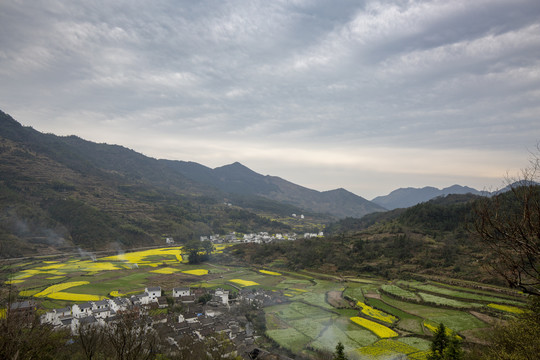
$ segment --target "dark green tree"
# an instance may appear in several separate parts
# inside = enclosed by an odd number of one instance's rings
[[[440,323],[435,333],[430,349],[430,353],[427,360],[436,360],[443,359],[443,353],[448,344],[448,338],[446,334],[446,329],[444,324]]]
[[[214,249],[214,247],[213,243],[209,240],[204,240],[201,245],[205,252],[207,256],[210,256]]]
[[[200,263],[203,259],[203,257],[201,253],[203,250],[202,246],[200,241],[196,240],[191,240],[193,241],[190,241],[184,245],[184,250],[188,255],[188,262],[191,264],[196,264]]]
[[[453,335],[447,336],[447,330],[444,324],[440,323],[435,333],[434,337],[432,341],[430,352],[427,358],[429,360],[460,360],[463,358],[463,354],[460,341],[458,337]]]
[[[334,355],[333,360],[348,360],[344,353],[344,347],[342,343],[340,342],[337,343],[336,348]]]

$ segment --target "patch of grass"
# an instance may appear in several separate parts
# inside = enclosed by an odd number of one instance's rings
[[[450,309],[445,309],[433,307],[425,305],[415,304],[393,299],[382,295],[382,299],[387,303],[394,307],[399,308],[425,319],[430,320],[437,324],[442,322],[447,326],[456,331],[462,331],[464,330],[478,328],[487,326],[485,323],[472,315],[462,311]]]
[[[482,304],[466,302],[447,298],[427,293],[420,292],[419,294],[422,299],[427,302],[436,304],[458,308],[463,308],[480,307],[484,306]]]
[[[524,303],[516,300],[512,300],[498,297],[481,294],[477,294],[450,289],[448,288],[430,284],[419,284],[413,286],[416,288],[422,290],[440,294],[462,299],[490,302],[508,304],[519,305],[523,306]]]
[[[316,339],[325,327],[321,322],[313,321],[312,319],[304,318],[303,319],[293,320],[289,321],[289,324],[296,329],[296,330],[312,339]]]
[[[414,300],[418,300],[418,299],[417,295],[413,292],[404,289],[396,285],[386,285],[386,284],[381,286],[381,289],[388,293],[402,298]]]
[[[426,351],[430,350],[431,342],[431,341],[422,338],[414,337],[403,337],[398,340],[401,342],[407,344],[422,351]]]
[[[345,290],[343,294],[345,296],[347,296],[356,300],[364,302],[365,300],[363,289],[362,285],[356,284],[350,284]]]
[[[312,339],[294,329],[291,327],[290,328],[284,329],[267,330],[266,335],[268,336],[281,346],[288,349],[294,353],[299,353]]]

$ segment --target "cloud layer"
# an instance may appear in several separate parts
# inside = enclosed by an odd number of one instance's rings
[[[121,144],[155,157],[197,161],[213,167],[239,160],[259,172],[272,174],[321,190],[343,187],[369,199],[403,186],[446,186],[456,183],[478,187],[499,186],[505,173],[526,166],[528,152],[540,139],[540,4],[537,0],[413,1],[201,1],[103,1],[81,2],[20,0],[0,3],[0,107],[18,120],[41,131],[77,135],[91,140]]]

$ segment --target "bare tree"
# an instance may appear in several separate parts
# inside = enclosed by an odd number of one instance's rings
[[[477,203],[475,208],[474,229],[491,253],[490,266],[497,273],[503,277],[511,287],[517,288],[528,294],[540,296],[540,184],[540,147],[537,152],[532,155],[529,167],[522,170],[520,178],[508,178],[507,182],[511,190],[497,195],[492,198],[487,198]]]
[[[112,348],[113,356],[118,360],[148,360],[153,359],[157,356],[158,340],[157,335],[152,327],[147,325],[146,319],[139,317],[139,312],[134,311],[125,313],[120,316],[119,320],[112,323],[106,328],[106,333],[105,337]]]
[[[94,359],[100,350],[105,336],[104,330],[101,324],[82,324],[77,328],[76,335],[77,339],[84,354],[86,359],[90,360]]]

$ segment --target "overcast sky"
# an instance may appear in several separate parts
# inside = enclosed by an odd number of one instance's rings
[[[303,0],[222,1],[134,0],[73,1],[63,0],[4,0],[0,2],[0,108],[22,124],[60,135],[74,134],[88,140],[123,145],[152,157],[193,161],[215,167],[238,161],[260,173],[275,175],[319,191],[342,187],[369,199],[400,187],[449,186],[456,183],[482,189],[502,187],[504,176],[526,166],[530,154],[540,139],[540,0],[343,1]]]

